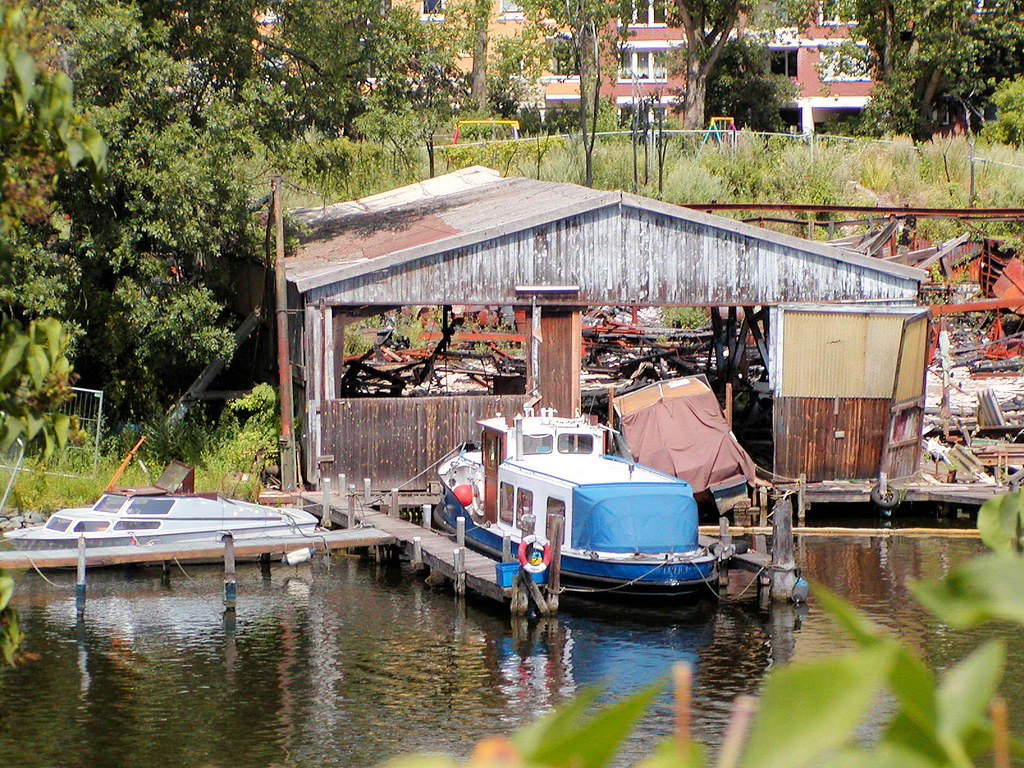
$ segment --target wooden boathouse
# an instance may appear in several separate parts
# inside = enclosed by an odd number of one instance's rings
[[[790,471],[841,446],[855,455],[848,461],[824,461],[810,473],[816,477],[871,477],[884,470],[883,457],[906,457],[918,451],[905,417],[923,397],[921,312],[916,306],[922,271],[720,217],[620,192],[501,175],[477,166],[361,200],[292,213],[308,230],[296,255],[284,259],[294,337],[302,340],[293,346],[304,475],[311,485],[343,473],[353,480],[371,476],[377,488],[426,487],[430,467],[456,443],[477,437],[476,420],[517,410],[530,397],[567,414],[580,408],[581,309],[602,306],[695,306],[730,309],[734,340],[754,336],[768,366],[783,384],[774,395],[785,400],[774,433],[776,463]],[[513,306],[525,311],[536,342],[527,357],[527,393],[455,396],[347,398],[337,396],[346,368],[343,352],[344,329],[353,321],[399,307],[450,304]],[[897,318],[858,325],[862,346],[880,340],[901,362],[866,387],[795,386],[794,381],[814,382],[838,375],[837,359],[808,353],[801,339],[819,338],[828,348],[838,306],[874,318]],[[801,422],[816,412],[823,426],[832,412],[844,415],[808,437]],[[771,336],[769,309],[786,334]],[[780,359],[768,361],[769,347]]]

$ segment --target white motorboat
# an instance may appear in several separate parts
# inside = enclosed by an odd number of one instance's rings
[[[717,557],[699,544],[697,508],[688,482],[611,454],[615,435],[583,418],[558,418],[552,410],[542,410],[540,415],[517,416],[511,423],[502,417],[482,421],[482,444],[464,444],[438,466],[445,493],[435,512],[436,522],[447,531],[456,530],[458,517],[464,518],[466,545],[497,559],[502,557],[506,538],[527,570],[532,570],[526,559],[533,550],[545,565],[552,537],[559,536],[560,568],[564,587],[595,595],[643,595],[715,594]]]
[[[153,487],[115,488],[105,493],[92,506],[64,509],[53,513],[44,525],[13,530],[4,534],[14,547],[20,549],[68,549],[77,547],[80,538],[84,538],[87,548],[159,543],[219,542],[225,533],[230,532],[236,541],[270,537],[306,539],[317,535],[319,519],[299,509],[276,507],[225,498],[216,494],[192,493],[192,469],[185,465],[173,463]]]

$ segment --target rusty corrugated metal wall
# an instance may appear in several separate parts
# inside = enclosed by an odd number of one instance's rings
[[[321,415],[323,452],[334,456],[331,474],[346,473],[349,482],[361,483],[361,478],[370,477],[377,489],[396,487],[422,489],[437,479],[431,467],[460,443],[480,439],[480,427],[475,422],[501,413],[510,415],[521,411],[525,395],[506,396],[462,396],[440,397],[354,398],[334,399],[326,402]],[[403,485],[420,472],[420,477],[408,485]]]
[[[916,472],[920,457],[919,443],[923,411],[925,348],[928,318],[918,309],[887,310],[878,306],[860,311],[850,307],[782,308],[776,310],[775,325],[779,333],[773,338],[774,414],[775,473],[794,480],[803,472],[809,481],[871,479],[884,470],[891,478],[906,477]]]

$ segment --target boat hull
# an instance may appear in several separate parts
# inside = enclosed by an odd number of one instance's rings
[[[249,529],[241,527],[236,528],[186,532],[170,532],[162,534],[151,534],[124,532],[116,535],[102,534],[95,535],[83,534],[86,548],[163,544],[221,543],[225,531],[230,530],[235,543],[268,538],[293,537],[298,541],[313,539],[317,534],[315,525],[292,526],[287,524],[270,527],[265,526]],[[19,529],[8,533],[5,539],[15,550],[60,550],[75,549],[78,545],[78,536],[56,535],[41,526],[32,528]]]
[[[605,555],[595,557],[563,547],[560,557],[560,578],[566,591],[583,596],[606,598],[621,597],[717,597],[717,561],[713,554],[698,551],[689,556],[669,555],[660,556],[620,557]],[[450,489],[446,487],[442,502],[434,511],[434,522],[449,534],[456,530],[458,517],[464,517],[466,522],[465,536],[467,546],[499,561],[502,556],[502,534],[490,527],[478,525]],[[521,533],[509,531],[513,552],[518,547]]]

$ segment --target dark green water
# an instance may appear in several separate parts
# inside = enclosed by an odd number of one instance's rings
[[[70,573],[53,575],[54,587],[33,573],[20,577],[15,600],[27,635],[25,649],[39,657],[0,675],[0,764],[35,766],[249,767],[280,766],[366,768],[405,751],[441,750],[464,757],[480,737],[515,729],[592,682],[605,681],[611,697],[660,676],[679,658],[696,664],[694,728],[712,750],[722,734],[733,696],[753,691],[772,665],[841,649],[850,645],[811,599],[810,606],[759,611],[750,595],[701,608],[653,610],[624,605],[564,604],[560,618],[545,625],[517,625],[488,605],[460,605],[448,591],[428,589],[402,570],[338,556],[331,563],[277,568],[265,579],[255,567],[239,571],[237,616],[232,624],[221,612],[222,577],[216,568],[188,568],[164,584],[156,570],[92,572],[85,621],[77,624]],[[997,629],[965,636],[949,632],[929,619],[907,596],[906,578],[936,576],[981,549],[975,540],[878,538],[804,539],[798,549],[806,574],[848,598],[943,669]],[[628,765],[671,729],[671,703],[664,696],[645,719],[620,762]],[[1005,688],[1020,731],[1024,683],[1024,642],[1012,632],[1011,657]]]

